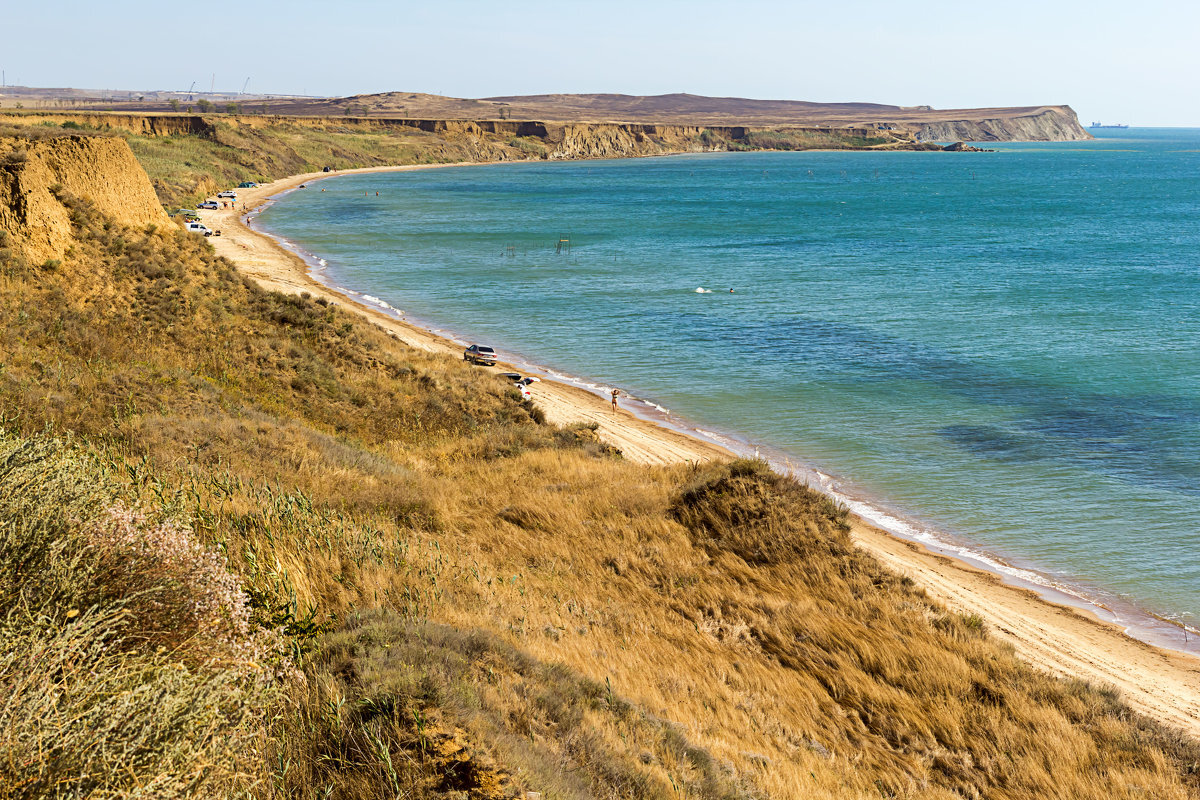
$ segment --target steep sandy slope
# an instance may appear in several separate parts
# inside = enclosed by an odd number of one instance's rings
[[[123,139],[76,136],[64,136],[42,140],[20,138],[0,139],[0,229],[10,234],[12,248],[33,263],[60,258],[72,242],[69,212],[55,196],[54,190],[57,186],[74,195],[91,199],[99,209],[132,226],[167,223],[168,219],[156,197],[147,175]]]

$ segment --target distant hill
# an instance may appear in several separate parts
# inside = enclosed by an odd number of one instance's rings
[[[900,106],[870,103],[818,103],[805,101],[710,97],[681,93],[652,96],[613,94],[557,94],[464,99],[416,93],[391,92],[379,94],[317,100],[268,101],[265,105],[273,113],[369,116],[406,116],[412,118],[481,120],[505,118],[554,122],[617,122],[701,125],[873,127],[885,130],[908,130],[925,139],[966,139],[980,141],[1011,139],[1071,140],[1092,138],[1080,124],[1074,111],[1065,105],[955,109],[935,109],[929,106]]]
[[[1070,140],[1091,138],[1068,105],[936,109],[929,106],[900,106],[871,103],[826,103],[703,96],[683,93],[649,96],[614,94],[554,94],[471,99],[410,92],[392,92],[344,97],[319,98],[189,94],[180,92],[111,92],[103,101],[87,90],[23,90],[20,100],[26,109],[70,108],[146,112],[237,108],[239,112],[266,115],[341,117],[376,117],[439,120],[489,120],[508,119],[563,123],[577,122],[769,127],[861,127],[907,132],[922,140]],[[0,98],[0,106],[14,107],[18,97]]]
[[[789,100],[768,100],[727,97],[709,97],[684,93],[652,96],[636,96],[617,94],[560,94],[485,98],[486,101],[510,106],[515,112],[526,109],[544,114],[551,111],[574,118],[597,121],[602,120],[678,122],[700,120],[728,123],[808,124],[824,122],[846,125],[880,121],[976,118],[1027,114],[1036,111],[1035,107],[936,111],[929,106],[909,107],[872,103],[823,103]]]

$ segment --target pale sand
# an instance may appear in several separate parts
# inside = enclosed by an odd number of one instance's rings
[[[1200,738],[1200,660],[1184,654],[1158,648],[1126,636],[1121,629],[1080,610],[1048,602],[1031,591],[1003,584],[999,577],[898,538],[855,518],[851,530],[857,544],[896,572],[910,577],[953,610],[980,615],[997,637],[1012,644],[1024,659],[1049,671],[1116,687],[1135,709]],[[422,349],[462,357],[459,345],[327,289],[310,277],[304,261],[265,235],[252,231],[240,222],[241,208],[254,209],[271,196],[304,183],[312,183],[331,174],[314,173],[283,179],[259,188],[238,190],[237,210],[203,211],[205,222],[224,234],[210,239],[216,249],[266,288],[324,296],[359,312],[406,343]],[[552,423],[596,422],[601,439],[620,449],[628,460],[649,465],[729,458],[733,454],[717,446],[643,420],[623,410],[614,414],[608,400],[576,387],[545,379],[534,387],[535,401]],[[343,171],[336,174],[419,169],[423,167],[395,167]]]

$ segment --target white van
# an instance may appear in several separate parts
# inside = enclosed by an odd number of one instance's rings
[[[187,231],[208,236],[212,235],[212,231],[203,224],[198,222],[187,222],[185,228]]]

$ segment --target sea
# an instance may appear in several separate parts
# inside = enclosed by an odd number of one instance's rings
[[[637,413],[762,458],[831,493],[869,521],[995,572],[1054,600],[1089,608],[1153,644],[1200,652],[1200,129],[1101,130],[1092,142],[987,144],[991,152],[769,152],[700,154],[626,160],[519,163],[340,176],[277,197],[251,220],[305,256],[319,281],[458,341],[490,344],[530,373],[558,377],[598,392],[620,387]]]

